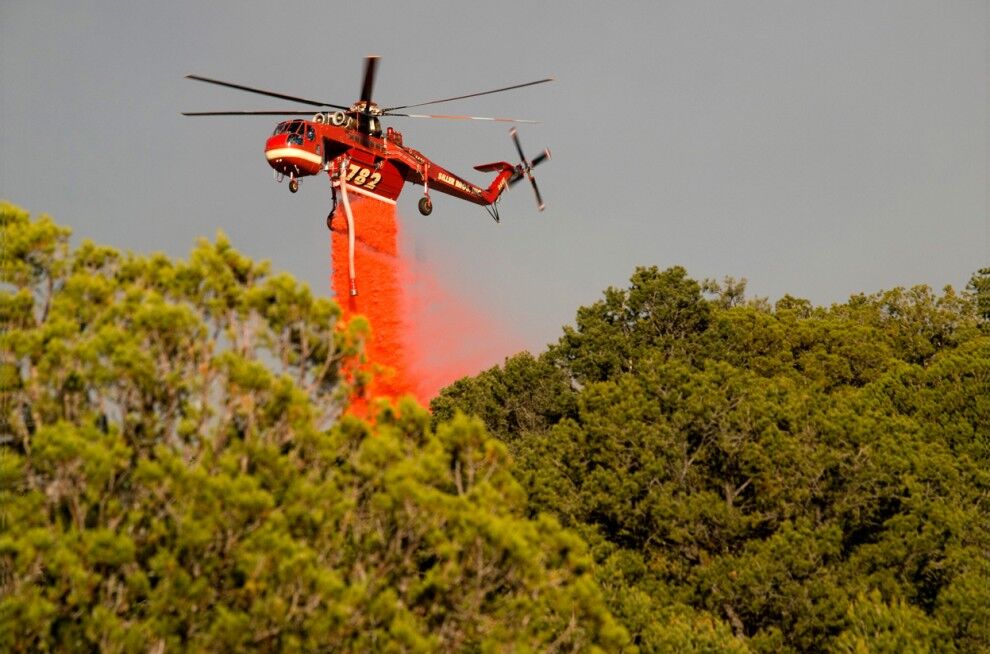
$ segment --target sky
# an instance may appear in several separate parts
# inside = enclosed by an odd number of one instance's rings
[[[790,0],[573,3],[552,1],[372,3],[243,1],[93,2],[0,1],[0,197],[73,228],[75,242],[87,238],[128,250],[186,256],[197,238],[225,231],[238,249],[305,280],[316,293],[329,294],[326,178],[307,178],[296,196],[274,181],[262,151],[276,120],[266,117],[187,118],[180,111],[284,108],[292,104],[186,80],[188,72],[343,105],[358,99],[364,56],[381,55],[374,98],[384,105],[408,104],[556,76],[553,83],[431,107],[436,112],[510,116],[541,121],[518,129],[529,157],[550,146],[554,157],[535,171],[548,208],[540,214],[525,183],[514,187],[500,203],[502,222],[496,225],[479,206],[433,193],[433,215],[424,218],[415,210],[422,188],[408,184],[398,203],[406,255],[433,271],[440,282],[535,352],[558,337],[579,306],[595,302],[607,286],[624,286],[636,266],[684,266],[695,279],[747,278],[747,295],[775,300],[787,293],[825,305],[896,286],[964,287],[972,272],[990,264],[990,128],[987,0]],[[473,165],[516,158],[505,124],[396,118],[388,124],[403,132],[405,143],[480,186],[489,182]]]

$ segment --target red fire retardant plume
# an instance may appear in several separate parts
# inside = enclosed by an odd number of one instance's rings
[[[351,201],[356,235],[355,262],[358,296],[349,296],[346,217],[342,205],[334,218],[331,240],[332,258],[332,287],[346,317],[362,314],[370,321],[372,334],[365,346],[367,368],[373,375],[373,382],[363,395],[352,402],[351,413],[366,415],[368,400],[381,397],[394,399],[410,393],[425,405],[444,386],[465,375],[473,374],[522,349],[506,330],[495,326],[467,303],[445,290],[427,268],[413,263],[401,255],[399,226],[395,207],[374,200],[356,199]]]

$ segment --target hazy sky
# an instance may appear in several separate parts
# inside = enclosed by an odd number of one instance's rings
[[[325,178],[308,178],[296,196],[274,183],[262,151],[275,120],[267,118],[183,118],[182,110],[283,108],[291,104],[184,80],[192,72],[343,105],[357,99],[365,54],[382,55],[375,96],[383,104],[406,104],[555,75],[556,83],[435,107],[436,111],[531,118],[543,123],[519,128],[530,157],[549,145],[554,158],[536,171],[548,208],[540,215],[525,184],[514,188],[501,203],[503,222],[496,226],[482,208],[435,194],[433,215],[422,218],[415,209],[421,187],[407,186],[398,204],[409,253],[534,349],[555,338],[579,305],[595,301],[607,285],[623,285],[636,265],[684,265],[694,278],[746,277],[750,294],[777,299],[786,292],[824,304],[899,285],[964,286],[971,273],[990,262],[988,203],[988,1],[967,1],[547,2],[81,2],[0,0],[0,196],[72,227],[76,236],[138,251],[186,256],[196,237],[224,230],[240,249],[303,278],[318,292],[329,293],[326,224],[329,194]],[[504,125],[399,119],[389,123],[404,133],[405,142],[477,184],[488,185],[472,165],[516,157]]]

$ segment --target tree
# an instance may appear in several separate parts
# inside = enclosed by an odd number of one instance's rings
[[[475,410],[514,454],[516,475],[528,493],[531,514],[552,513],[589,542],[607,600],[642,651],[665,648],[674,632],[689,635],[680,649],[747,647],[759,651],[808,651],[911,647],[981,651],[990,646],[986,588],[990,588],[990,476],[986,475],[990,437],[990,341],[982,331],[976,296],[916,287],[854,297],[826,309],[788,295],[774,305],[744,300],[742,283],[697,284],[681,269],[637,268],[627,289],[608,288],[602,301],[578,310],[576,321],[547,352],[526,363],[540,375],[509,376],[509,365],[457,383],[432,403],[438,413]],[[507,419],[506,397],[536,398],[535,380],[554,380],[556,410],[546,401],[529,400],[540,420],[517,426]]]
[[[0,208],[0,475],[0,645],[2,651],[452,651],[621,651],[630,643],[627,633],[606,608],[585,543],[550,516],[528,516],[525,493],[511,475],[507,450],[476,421],[457,414],[433,429],[428,414],[410,401],[380,407],[374,424],[341,415],[349,396],[347,366],[360,352],[365,323],[339,324],[339,309],[289,278],[239,254],[224,236],[198,244],[187,261],[127,254],[85,242],[77,250],[68,246],[68,231],[4,203]]]
[[[966,288],[975,295],[979,315],[986,321],[990,321],[990,268],[982,268],[973,274]]]

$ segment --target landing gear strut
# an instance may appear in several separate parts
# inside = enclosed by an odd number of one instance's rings
[[[422,215],[427,216],[432,212],[432,203],[429,194],[429,167],[427,163],[421,171],[424,195],[419,201],[418,206],[419,211]]]
[[[427,216],[431,214],[433,208],[432,203],[429,196],[425,196],[420,199],[418,203],[418,207],[419,211],[422,215]]]

